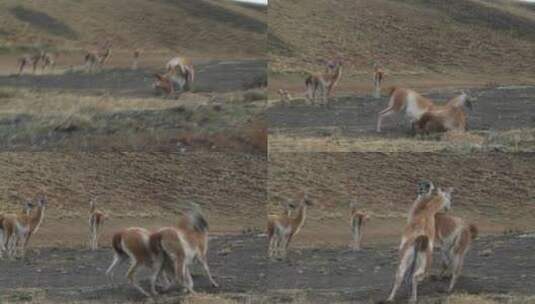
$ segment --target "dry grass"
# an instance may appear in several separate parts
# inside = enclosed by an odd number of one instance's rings
[[[330,137],[294,136],[274,133],[268,136],[269,153],[286,152],[441,152],[441,151],[466,153],[471,152],[486,152],[490,151],[517,152],[535,151],[535,129],[523,129],[497,132],[478,131],[470,132],[450,132],[428,136],[419,136],[411,138],[401,138],[387,139],[376,136],[365,136],[357,138],[338,134],[340,132],[332,131]]]
[[[207,94],[184,93],[179,100],[157,98],[129,98],[106,95],[96,96],[87,96],[51,91],[35,91],[24,89],[2,88],[0,92],[0,135],[3,139],[3,150],[41,150],[45,149],[106,151],[118,149],[122,150],[167,151],[190,149],[190,144],[194,142],[207,143],[197,148],[213,147],[210,141],[216,141],[216,151],[229,150],[246,152],[253,150],[265,151],[265,144],[260,144],[259,134],[254,133],[259,127],[251,125],[250,121],[263,109],[264,101],[251,101],[250,92],[239,92],[223,94],[220,98],[226,99],[230,94],[240,100],[236,102],[214,103],[214,96]],[[222,140],[235,143],[224,145]],[[178,143],[185,143],[187,147],[177,146]],[[187,140],[191,137],[201,140]],[[250,141],[253,146],[246,146]]]

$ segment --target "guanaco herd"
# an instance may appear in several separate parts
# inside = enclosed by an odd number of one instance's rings
[[[188,58],[177,56],[170,59],[165,66],[166,72],[153,74],[154,79],[152,86],[155,91],[163,93],[167,97],[179,96],[180,93],[192,90],[193,86],[195,71],[192,63]],[[41,70],[43,73],[47,67],[54,69],[59,53],[49,52],[42,50],[35,54],[26,54],[18,59],[18,76],[21,76],[26,67],[31,67],[34,75],[41,61]],[[108,40],[95,49],[87,51],[84,57],[84,67],[87,72],[93,72],[102,69],[106,63],[110,60],[112,52],[112,43]],[[142,53],[141,49],[138,48],[133,51],[133,56],[131,70],[137,70],[139,66],[139,60]]]
[[[430,274],[433,250],[436,244],[440,245],[441,267],[441,277],[451,276],[448,291],[452,291],[462,271],[465,256],[473,241],[478,236],[478,228],[473,224],[467,223],[464,219],[450,214],[452,187],[445,190],[435,188],[431,181],[419,181],[417,185],[416,198],[409,210],[407,217],[407,223],[403,229],[399,251],[399,265],[395,275],[393,288],[386,302],[392,302],[403,282],[411,289],[410,303],[416,303],[418,284]],[[286,213],[279,215],[268,215],[267,222],[268,250],[268,257],[285,258],[291,241],[305,224],[307,207],[315,205],[306,192],[297,206],[292,203],[286,203]],[[350,222],[352,237],[350,247],[355,251],[361,250],[361,244],[364,225],[371,218],[367,212],[358,209],[357,201],[353,200],[350,204]]]
[[[165,227],[152,231],[139,227],[128,227],[114,233],[112,237],[113,260],[106,272],[106,276],[113,282],[114,268],[128,260],[130,264],[126,276],[128,280],[135,288],[148,297],[160,294],[156,287],[162,287],[164,292],[172,288],[172,280],[181,285],[190,293],[195,293],[190,267],[196,259],[201,263],[213,287],[220,287],[212,276],[207,262],[208,240],[208,224],[199,205],[195,203],[190,203],[181,209],[177,225]],[[6,253],[8,258],[24,257],[30,239],[37,231],[42,223],[47,202],[46,196],[38,196],[36,205],[29,201],[25,202],[20,213],[16,214],[6,213],[0,215],[0,259]],[[98,240],[105,220],[109,218],[108,214],[96,208],[96,199],[92,199],[90,203],[89,220],[89,250],[96,250],[98,246]],[[142,266],[152,271],[150,293],[140,286],[136,274]],[[157,286],[158,281],[163,281],[164,286]]]
[[[435,105],[433,101],[420,95],[415,91],[410,89],[398,87],[393,87],[389,89],[389,102],[387,107],[378,113],[376,132],[381,132],[383,119],[394,114],[404,112],[405,116],[409,119],[411,123],[412,131],[419,134],[426,134],[438,132],[455,131],[466,131],[467,123],[466,124],[467,115],[464,108],[472,110],[472,102],[477,99],[464,93],[464,92],[450,100],[444,105]],[[314,106],[319,95],[322,105],[330,106],[330,97],[334,89],[338,83],[342,75],[342,59],[327,62],[324,73],[316,73],[310,72],[305,81],[305,100]],[[381,87],[386,74],[383,68],[379,64],[373,63],[373,91],[372,95],[376,98],[380,98],[381,94]],[[292,100],[290,93],[284,89],[278,89],[278,93],[280,97],[280,101],[283,106],[289,104]]]

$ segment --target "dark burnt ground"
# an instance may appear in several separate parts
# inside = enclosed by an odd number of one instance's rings
[[[282,133],[302,135],[321,135],[329,129],[335,128],[340,129],[343,134],[355,136],[378,135],[375,131],[377,119],[377,113],[385,108],[388,103],[388,98],[375,99],[369,96],[350,96],[337,98],[330,108],[298,103],[286,107],[278,105],[268,110],[267,115],[271,130],[276,130]],[[503,130],[535,127],[535,87],[512,87],[506,88],[470,90],[471,94],[477,96],[478,100],[474,104],[473,111],[468,111],[468,130]],[[393,115],[384,119],[382,136],[389,137],[407,136],[409,129],[408,123],[403,123],[402,115]],[[446,101],[457,95],[457,92],[450,93],[433,93],[424,95],[436,101]]]
[[[194,270],[195,290],[208,293],[241,294],[266,296],[274,302],[291,301],[291,293],[297,291],[302,292],[310,303],[355,302],[384,299],[389,292],[397,263],[397,252],[395,246],[371,248],[367,246],[363,251],[356,253],[343,249],[291,249],[288,261],[269,261],[265,256],[266,238],[258,236],[243,235],[213,239],[210,244],[209,264],[215,277],[222,285],[220,289],[211,288],[197,265]],[[47,297],[56,300],[85,300],[96,299],[105,302],[142,301],[142,297],[122,279],[126,265],[117,270],[116,275],[119,284],[116,288],[108,286],[103,273],[111,260],[111,250],[103,249],[93,253],[85,250],[63,249],[43,249],[30,253],[30,262],[11,262],[1,261],[0,291],[4,292],[11,288],[43,288],[47,290]],[[510,236],[489,236],[478,239],[465,260],[464,274],[459,281],[455,291],[472,294],[493,293],[533,294],[535,289],[535,237]],[[421,284],[420,297],[445,295],[448,282],[430,279]],[[404,302],[407,296],[406,290],[402,290],[398,299]],[[173,290],[170,295],[179,296],[179,290]],[[438,259],[435,255],[435,266]]]
[[[113,95],[139,97],[149,97],[155,95],[152,86],[153,74],[157,72],[161,73],[165,71],[152,70],[110,69],[104,69],[90,74],[84,71],[68,72],[64,74],[34,75],[24,73],[20,78],[14,75],[6,76],[0,76],[0,86],[19,87],[73,91],[77,93],[105,93]],[[224,92],[245,90],[262,86],[266,81],[266,61],[259,60],[222,61],[214,60],[212,61],[194,62],[196,71],[194,87],[194,92]]]

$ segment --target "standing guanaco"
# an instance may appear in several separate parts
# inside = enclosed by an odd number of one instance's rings
[[[19,68],[18,75],[20,76],[26,66],[31,66],[32,68],[33,73],[35,74],[36,70],[38,64],[41,59],[44,52],[40,51],[39,53],[34,53],[36,54],[30,55],[28,54],[24,55],[18,59],[18,64]]]
[[[305,223],[307,206],[313,206],[313,202],[309,199],[308,194],[305,194],[296,211],[296,215],[292,218],[289,214],[279,215],[269,215],[267,227],[269,245],[268,246],[268,256],[271,257],[275,255],[280,256],[285,256],[289,245],[294,236],[297,234]]]
[[[14,231],[13,230],[13,225],[6,224],[4,228],[4,221],[6,217],[8,218],[17,217],[21,218],[24,216],[29,216],[34,205],[30,201],[26,201],[23,205],[23,207],[20,214],[0,214],[0,258],[2,258],[4,251],[6,251],[8,247],[9,238],[13,235]]]
[[[195,76],[195,71],[194,67],[192,63],[189,59],[182,57],[173,57],[167,62],[166,66],[167,74],[173,82],[179,86],[179,91],[191,91],[193,84]]]
[[[374,75],[373,79],[374,83],[374,94],[373,94],[375,98],[379,98],[380,97],[381,85],[384,79],[384,70],[375,62],[373,66],[374,70]]]
[[[351,246],[354,251],[361,251],[361,245],[364,225],[370,218],[368,214],[364,211],[359,210],[357,207],[357,201],[355,200],[350,203],[351,212],[351,216],[352,240]]]
[[[132,70],[137,70],[138,68],[139,58],[141,54],[141,49],[135,49],[133,53],[133,57]]]
[[[17,256],[17,249],[22,257],[23,255],[24,257],[27,246],[32,235],[37,232],[43,220],[47,201],[45,196],[38,197],[37,210],[17,215],[4,215],[3,218],[2,223],[5,241],[4,242],[8,255],[9,256]],[[22,244],[18,245],[20,241]]]
[[[316,93],[321,93],[322,103],[328,105],[328,99],[331,95],[332,91],[337,84],[341,77],[342,73],[342,60],[337,60],[329,63],[327,67],[327,71],[323,73],[312,74],[307,77],[305,81],[306,91],[305,96],[307,100],[314,104],[316,100]]]
[[[108,215],[104,212],[96,208],[96,199],[94,198],[90,200],[89,230],[90,231],[89,238],[89,245],[91,250],[95,250],[98,249],[98,242],[104,221],[108,218]]]

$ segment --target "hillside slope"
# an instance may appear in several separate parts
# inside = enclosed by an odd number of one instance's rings
[[[270,0],[268,47],[274,70],[305,69],[319,64],[321,60],[331,57],[341,57],[346,64],[358,70],[369,69],[375,60],[394,71],[418,71],[445,72],[452,71],[481,73],[496,72],[501,74],[518,73],[533,74],[535,64],[535,11],[508,1],[461,0],[457,1],[431,0],[370,0],[328,0],[300,1]]]
[[[24,199],[33,198],[40,193],[47,194],[49,201],[47,217],[54,218],[86,216],[89,200],[93,197],[98,197],[99,206],[108,211],[116,218],[121,216],[141,218],[175,214],[180,204],[192,201],[199,203],[213,220],[238,217],[254,220],[265,217],[265,193],[266,163],[264,158],[244,154],[208,153],[175,154],[163,153],[22,153],[0,153],[0,164],[4,170],[0,180],[0,212],[19,210]]]
[[[141,48],[152,51],[161,49],[193,53],[212,53],[216,52],[247,56],[260,57],[264,56],[266,47],[265,39],[267,11],[260,7],[245,6],[228,1],[200,0],[116,0],[112,1],[100,0],[84,1],[62,0],[53,1],[8,0],[0,2],[0,48],[27,45],[42,44],[64,49],[92,47],[106,39],[111,39],[115,47],[121,49]]]

